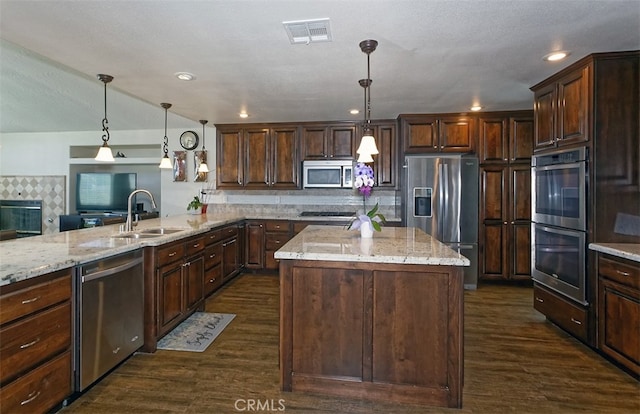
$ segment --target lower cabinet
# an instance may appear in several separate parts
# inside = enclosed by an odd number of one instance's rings
[[[292,226],[290,222],[286,220],[270,220],[265,223],[265,263],[264,268],[271,271],[279,269],[279,262],[274,257],[274,253],[292,238],[291,232]]]
[[[589,333],[588,324],[588,312],[586,308],[570,301],[564,298],[550,290],[534,282],[534,308],[546,316],[546,318],[578,339],[588,344]]]
[[[46,413],[72,394],[72,369],[71,344],[72,332],[71,269],[66,269],[61,271],[0,287],[0,400],[1,412],[14,413]]]
[[[598,347],[606,356],[620,364],[637,376],[640,376],[640,264],[608,255],[599,253],[598,258]]]
[[[157,290],[156,305],[158,317],[156,323],[156,335],[158,339],[163,336],[176,326],[197,308],[201,305],[204,297],[204,264],[205,236],[198,236],[157,248],[156,257]]]
[[[233,225],[224,228],[223,231],[222,254],[222,281],[223,284],[241,272],[243,266],[241,251],[241,242],[239,229],[237,225]]]

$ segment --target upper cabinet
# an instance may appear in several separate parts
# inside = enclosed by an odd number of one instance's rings
[[[479,126],[478,131],[479,138],[478,153],[480,164],[495,163],[525,163],[529,165],[533,151],[533,144],[534,124],[532,111],[511,111],[509,112],[491,112],[479,114],[478,122]]]
[[[279,125],[275,126],[263,125],[217,125],[217,188],[247,188],[260,189],[271,188],[294,189],[299,188],[299,149],[298,128],[294,125]]]
[[[432,115],[399,115],[404,153],[458,152],[463,153],[473,152],[476,133],[476,120],[474,116],[463,114],[436,114]]]
[[[395,188],[399,184],[398,175],[398,161],[399,157],[398,150],[398,142],[396,132],[396,120],[388,121],[372,121],[371,126],[378,150],[379,154],[373,156],[374,162],[373,168],[375,177],[375,185],[379,187]],[[357,134],[358,138],[356,141],[359,146],[360,138],[364,133],[363,126],[359,125]]]
[[[304,160],[323,159],[349,159],[354,158],[356,147],[356,127],[354,123],[323,124],[311,124],[302,126],[302,151]]]
[[[588,125],[589,119],[589,77],[593,65],[589,63],[576,69],[553,81],[540,84],[533,87],[534,95],[535,129],[535,149],[540,150],[570,144],[589,141]]]

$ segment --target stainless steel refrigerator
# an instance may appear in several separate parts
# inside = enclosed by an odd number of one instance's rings
[[[471,265],[464,268],[464,289],[473,289],[477,288],[478,270],[478,204],[479,200],[478,189],[478,158],[460,155],[445,155],[443,156],[409,156],[405,157],[404,192],[402,199],[404,205],[403,212],[403,219],[406,226],[420,228],[433,237],[470,259]]]

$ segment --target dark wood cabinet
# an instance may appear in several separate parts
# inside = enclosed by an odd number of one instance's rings
[[[217,179],[217,186],[220,188],[242,188],[244,180],[244,152],[242,143],[243,135],[243,130],[241,127],[221,126],[216,125],[217,131],[216,173]]]
[[[269,220],[265,222],[265,263],[264,268],[271,271],[279,269],[279,261],[274,258],[274,253],[282,247],[285,243],[291,239],[292,235],[292,223],[286,220]]]
[[[593,70],[593,64],[589,62],[572,70],[559,77],[533,87],[534,95],[535,130],[535,151],[571,144],[582,143],[590,141],[589,126],[591,119],[589,112],[590,75]]]
[[[608,357],[622,365],[635,375],[640,377],[640,263],[627,260],[598,252],[598,325],[598,348]]]
[[[324,124],[320,124],[302,125],[302,156],[303,160],[322,159],[351,159],[355,157],[356,145],[360,142],[356,142],[356,128],[355,123],[348,123]]]
[[[531,240],[531,176],[530,161],[532,153],[533,133],[533,115],[531,111],[516,111],[514,112],[484,113],[479,115],[479,149],[478,153],[480,161],[480,222],[479,241],[480,261],[479,280],[530,280]]]
[[[204,294],[204,262],[205,236],[198,236],[163,246],[157,248],[156,256],[157,288],[156,306],[158,310],[158,317],[156,323],[157,340],[166,334],[202,305]]]
[[[72,328],[72,293],[71,268],[60,271],[0,287],[0,378],[0,406],[3,412],[20,413],[47,413],[72,393],[72,352],[71,348]]]
[[[397,188],[400,181],[398,177],[399,173],[398,168],[399,155],[398,150],[398,142],[396,130],[396,121],[372,121],[371,126],[372,130],[379,152],[379,154],[373,156],[374,160],[373,171],[374,169],[376,187]],[[358,128],[357,136],[360,137],[365,133],[361,124]],[[360,143],[358,138],[357,145]]]
[[[279,266],[279,262],[274,257],[274,253],[288,241],[292,237],[291,233],[292,225],[288,220],[249,220],[246,224],[246,228],[245,233],[246,237],[245,247],[246,255],[245,264],[247,269],[258,270],[278,270]]]
[[[246,252],[245,257],[245,268],[250,269],[259,270],[264,268],[265,256],[265,226],[263,221],[249,220],[245,226],[245,248]]]
[[[231,125],[217,125],[217,162],[218,188],[266,189],[270,188],[293,189],[299,188],[299,149],[298,128],[294,125],[247,125],[243,126]]]
[[[416,115],[399,115],[404,153],[458,152],[463,153],[474,152],[477,133],[476,116],[464,114],[446,114]]]
[[[222,229],[222,235],[223,239],[222,244],[222,273],[223,283],[225,283],[236,275],[240,273],[244,265],[241,252],[242,244],[240,237],[240,233],[238,225],[230,225]]]
[[[222,284],[222,232],[219,228],[208,232],[205,238],[204,266],[205,270],[204,281],[204,296],[207,297],[217,290]]]
[[[581,306],[561,295],[534,282],[533,307],[546,316],[546,318],[578,339],[586,343],[588,339],[589,330],[588,327],[588,310]]]

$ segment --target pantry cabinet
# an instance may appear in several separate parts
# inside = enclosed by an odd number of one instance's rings
[[[0,378],[0,405],[2,412],[13,413],[47,413],[72,394],[72,350],[71,346],[72,330],[72,295],[71,268],[0,287]]]
[[[476,129],[476,119],[474,115],[460,114],[433,114],[425,115],[410,114],[399,116],[404,153],[431,153],[450,152],[469,153],[475,151]]]
[[[479,280],[529,280],[531,275],[531,172],[530,165],[533,148],[533,111],[514,111],[507,112],[481,113],[478,118],[479,128],[480,190],[479,250],[480,254]]]

